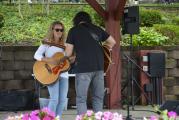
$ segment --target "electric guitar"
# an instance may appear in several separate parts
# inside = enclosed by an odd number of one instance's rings
[[[59,77],[60,73],[64,72],[69,70],[70,66],[70,64],[68,60],[67,59],[57,65],[50,64],[42,61],[36,61],[33,66],[33,72],[35,76],[36,79],[41,83],[45,85],[48,85],[54,83]],[[52,57],[52,59],[57,60],[59,60],[64,57],[63,53],[59,52],[55,53]]]

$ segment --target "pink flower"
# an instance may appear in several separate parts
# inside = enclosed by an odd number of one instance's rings
[[[108,112],[104,112],[103,115],[104,120],[111,120],[113,118],[113,114],[111,112],[107,111]]]
[[[41,110],[35,110],[30,113],[27,113],[23,115],[19,116],[15,116],[11,117],[10,116],[5,120],[59,120],[59,117],[56,117],[55,119],[55,113],[51,111],[49,110],[51,109],[45,108]]]
[[[177,115],[176,112],[172,111],[168,112],[169,119],[170,118],[174,118],[175,119]]]
[[[155,116],[151,116],[150,119],[151,120],[157,120],[159,119]]]
[[[82,115],[77,115],[75,120],[82,120]]]
[[[95,117],[97,120],[101,120],[103,113],[99,111],[100,112],[95,113]]]
[[[31,115],[29,120],[40,120],[40,118],[39,117],[35,115]]]
[[[55,113],[48,108],[46,107],[41,110],[41,111],[48,114],[50,116],[54,118],[55,118]]]
[[[55,120],[50,118],[52,117],[46,116],[42,119],[45,120]]]
[[[92,110],[88,110],[86,114],[87,114],[88,117],[92,116],[93,112]]]
[[[31,112],[30,115],[30,116],[35,115],[37,116],[38,115],[40,111],[39,110],[35,110]]]
[[[27,113],[23,115],[22,120],[29,120],[29,113],[28,115]]]

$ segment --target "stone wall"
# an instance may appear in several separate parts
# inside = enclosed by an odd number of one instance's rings
[[[2,49],[0,49],[0,90],[8,90],[19,89],[17,90],[25,89],[29,89],[34,90],[34,80],[32,76],[32,69],[34,62],[33,56],[35,51],[36,51],[37,47],[33,46],[2,46]],[[158,49],[163,50],[166,54],[166,74],[164,80],[164,84],[163,88],[164,94],[164,100],[178,100],[179,98],[179,51],[179,47],[151,47],[145,48],[147,47],[141,48],[143,47],[139,48],[135,48],[134,52],[135,51],[147,49],[150,50]],[[68,97],[69,97],[69,104],[75,105],[75,98],[74,81],[74,77],[70,77],[70,85]],[[125,83],[127,76],[126,69],[127,69],[126,65],[126,61],[124,57],[122,55],[122,86],[124,82]],[[129,54],[128,48],[122,46],[121,51],[121,55],[124,53]],[[43,96],[47,97],[48,95],[47,91],[45,88],[41,90],[42,97]]]
[[[164,88],[163,86],[164,90],[165,98],[167,100],[179,100],[179,47],[172,47],[169,49],[167,49],[167,53],[166,68],[166,73],[164,83]]]
[[[19,89],[32,89],[34,88],[34,84],[32,80],[33,79],[31,75],[32,73],[32,67],[34,62],[33,57],[34,52],[36,49],[36,47],[15,46],[13,47],[7,46],[3,46],[1,50],[0,63],[0,90],[4,90]]]

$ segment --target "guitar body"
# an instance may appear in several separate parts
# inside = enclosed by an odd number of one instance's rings
[[[104,56],[104,73],[106,73],[108,71],[109,67],[112,62],[111,55],[111,53],[107,46],[103,45],[102,48],[103,46]]]
[[[70,69],[70,64],[68,60],[65,60],[65,61],[57,65],[49,64],[45,62],[40,61],[36,61],[34,64],[33,68],[33,72],[37,80],[41,83],[45,85],[48,85],[53,83],[59,78],[59,74],[63,72],[68,71],[69,67]],[[54,60],[58,60],[64,57],[63,53],[57,52],[57,53],[52,56],[52,57]]]

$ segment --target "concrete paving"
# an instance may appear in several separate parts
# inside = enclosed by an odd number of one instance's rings
[[[133,111],[131,107],[130,106],[130,110],[129,112],[131,116],[131,118],[133,118],[135,120],[142,120],[143,118],[143,116],[150,117],[152,115],[156,115],[158,114],[154,113],[154,108],[151,107],[153,106],[134,106],[134,110]],[[75,120],[76,114],[76,109],[69,109],[65,111],[64,112],[64,113],[62,117],[62,120]],[[0,111],[0,120],[5,120],[6,117],[10,115],[11,116],[23,113],[29,112],[31,111],[22,111],[14,112],[4,111]],[[111,110],[105,109],[104,111],[118,112],[118,113],[123,115],[124,118],[124,120],[127,115],[127,109],[117,109],[113,110],[115,109]],[[177,119],[179,120],[179,118]]]

